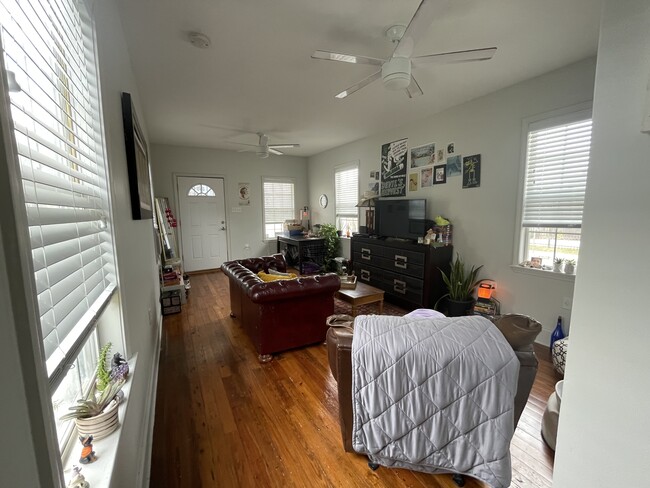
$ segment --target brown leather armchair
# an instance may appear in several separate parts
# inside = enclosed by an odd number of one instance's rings
[[[524,409],[536,375],[538,363],[532,344],[541,330],[541,324],[527,316],[514,314],[495,317],[493,321],[501,331],[511,345],[520,362],[520,368],[517,392],[515,398],[515,410],[514,414],[515,428]],[[353,420],[352,401],[352,382],[351,353],[353,333],[349,329],[332,327],[327,331],[327,343],[329,364],[332,374],[337,381],[339,408],[339,417],[344,448],[348,452],[354,452],[352,445]]]
[[[333,295],[340,287],[340,280],[336,274],[327,274],[280,281],[264,282],[256,275],[260,271],[268,272],[270,268],[284,273],[287,266],[282,254],[227,262],[222,265],[222,270],[229,280],[230,289],[231,317],[238,319],[257,350],[261,362],[271,361],[273,353],[324,341],[327,330],[326,318],[333,313],[334,302]]]

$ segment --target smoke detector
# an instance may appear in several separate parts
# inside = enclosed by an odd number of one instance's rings
[[[210,38],[202,33],[194,32],[189,33],[189,40],[192,45],[198,48],[203,49],[208,48],[211,44]]]

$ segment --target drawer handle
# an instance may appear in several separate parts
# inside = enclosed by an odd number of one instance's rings
[[[365,281],[369,281],[370,277],[370,271],[362,269],[360,273],[360,279],[364,280]]]
[[[361,258],[365,260],[370,260],[371,258],[371,250],[366,248],[361,248]]]
[[[394,265],[399,268],[406,269],[407,267],[407,262],[408,260],[406,256],[397,255],[396,254],[394,258],[395,262]]]
[[[407,285],[405,281],[394,279],[394,285],[393,290],[398,293],[405,294],[406,294],[406,287]]]

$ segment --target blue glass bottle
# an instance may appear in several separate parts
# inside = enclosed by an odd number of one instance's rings
[[[552,351],[554,343],[558,340],[563,339],[565,336],[562,327],[562,317],[558,316],[557,324],[556,327],[552,333],[550,343],[550,347],[551,351]]]

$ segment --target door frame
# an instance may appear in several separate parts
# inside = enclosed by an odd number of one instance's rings
[[[228,180],[225,175],[217,174],[191,173],[181,172],[183,173],[172,172],[173,188],[173,194],[175,209],[179,219],[180,219],[180,202],[179,181],[179,177],[192,178],[219,178],[223,180],[224,188],[224,213],[226,224],[226,258],[224,262],[228,261],[231,254],[231,238],[230,225],[231,221],[229,209],[229,199],[227,198]],[[179,250],[184,259],[184,254],[182,234],[179,229],[178,233],[179,241]]]

